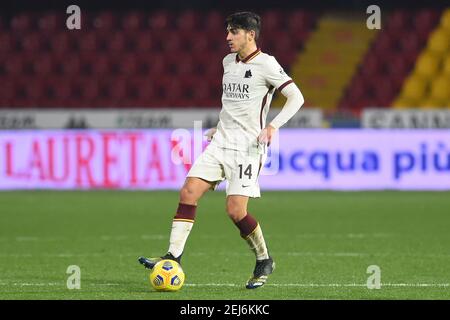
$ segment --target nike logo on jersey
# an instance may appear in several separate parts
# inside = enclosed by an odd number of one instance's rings
[[[250,186],[251,185],[242,185],[241,184],[242,188],[246,188]]]

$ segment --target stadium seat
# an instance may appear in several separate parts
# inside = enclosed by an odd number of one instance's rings
[[[30,30],[34,30],[34,25],[33,16],[29,13],[19,13],[11,18],[10,23],[10,28],[13,34],[15,34],[22,35],[26,33]]]
[[[132,44],[134,50],[138,53],[150,53],[154,51],[156,49],[155,42],[149,31],[141,31],[129,40]]]
[[[418,106],[417,102],[411,99],[406,99],[408,98],[400,97],[402,98],[397,98],[392,104],[393,107],[397,109],[408,109],[413,108]]]
[[[6,75],[13,77],[19,75],[23,73],[25,68],[24,64],[24,60],[22,56],[20,55],[9,55],[5,61],[4,62],[4,70]]]
[[[441,26],[446,30],[449,32],[450,32],[450,8],[447,8],[443,13],[441,19]]]
[[[114,70],[115,65],[114,67],[110,62],[109,56],[105,55],[93,54],[95,55],[83,55],[81,65],[81,70],[82,74],[86,75],[90,75],[94,76],[99,77],[112,73],[117,72],[117,69]]]
[[[420,41],[420,38],[414,33],[407,33],[399,39],[400,49],[405,52],[417,52],[422,45]]]
[[[59,57],[54,57],[57,72],[62,75],[69,77],[73,77],[74,78],[80,74],[81,74],[82,65],[81,60],[79,56],[74,54],[71,54],[71,55]]]
[[[415,73],[425,78],[430,79],[435,76],[438,70],[439,64],[439,58],[430,52],[424,52],[418,57],[417,62],[415,68]]]
[[[4,33],[1,29],[0,32],[0,53],[5,52],[9,53],[10,52],[15,50],[14,40],[16,40],[8,33]]]
[[[36,32],[31,32],[21,37],[19,43],[23,51],[33,52],[31,53],[39,52],[43,46],[42,43],[43,40],[40,33]]]
[[[61,29],[61,27],[65,26],[65,18],[63,14],[55,12],[49,12],[41,15],[38,18],[37,24],[39,29],[43,32],[49,33],[50,32],[54,33],[56,31]]]
[[[206,18],[204,19],[204,23],[203,28],[207,29],[211,32],[218,34],[218,32],[223,32],[224,38],[225,36],[226,30],[225,21],[226,17],[221,12],[214,10],[207,12],[206,14]]]
[[[115,53],[116,54],[126,50],[127,46],[127,41],[128,37],[124,32],[120,31],[116,31],[116,32],[110,35],[108,35],[108,39],[106,40],[105,41],[106,51]]]
[[[192,10],[187,10],[178,14],[175,19],[175,24],[178,29],[181,30],[193,32],[198,32],[199,28],[199,22],[200,18],[198,13]]]
[[[40,77],[48,76],[54,73],[54,60],[48,55],[44,55],[33,60],[32,65],[33,73],[39,76]]]
[[[442,55],[446,53],[449,49],[450,47],[450,31],[446,31],[443,27],[439,29],[435,30],[430,36],[428,43],[428,47],[430,51],[437,55]]]
[[[442,71],[444,75],[450,76],[450,54],[448,54],[444,59],[443,63],[443,67]]]
[[[92,17],[92,25],[93,29],[100,33],[110,32],[115,29],[116,29],[119,23],[119,22],[116,16],[111,12],[107,11],[103,11]]]
[[[403,30],[407,29],[410,25],[411,20],[410,19],[410,14],[405,10],[400,10],[402,9],[394,11],[390,14],[388,22],[386,28],[393,31],[399,30]]]
[[[437,101],[446,102],[450,100],[450,78],[447,76],[441,76],[437,78],[431,83],[431,91],[430,98],[431,98]]]
[[[418,103],[419,107],[424,108],[422,109],[427,109],[444,108],[445,106],[446,105],[442,102],[438,100],[432,98],[428,98],[428,99],[423,100]]]
[[[147,23],[151,30],[160,31],[162,31],[170,29],[171,25],[172,17],[170,13],[168,11],[164,10],[160,10],[158,11],[152,12],[147,19]]]
[[[410,69],[410,66],[404,55],[400,53],[401,54],[395,54],[391,56],[389,60],[385,61],[385,69],[389,74],[390,75],[395,74],[399,74],[403,75],[407,74]]]
[[[280,11],[276,10],[267,10],[261,14],[261,18],[263,22],[262,27],[261,33],[264,35],[270,33],[275,30],[279,30],[283,27],[284,23],[284,16]]]
[[[403,97],[407,99],[418,101],[420,100],[424,97],[426,90],[426,81],[418,76],[411,76],[406,79],[405,84],[403,88]]]
[[[57,54],[65,54],[71,52],[72,52],[73,48],[74,48],[74,44],[72,40],[73,38],[70,34],[64,31],[53,35],[49,40],[49,48],[52,53]]]
[[[133,12],[126,13],[123,17],[121,21],[121,26],[124,32],[129,35],[135,34],[135,33],[140,31],[144,26],[145,22],[145,16],[143,13],[135,11],[131,11]]]
[[[132,53],[121,55],[120,55],[115,58],[111,59],[113,64],[117,66],[117,73],[123,76],[132,76],[136,74],[137,72],[138,65],[138,61],[136,55]]]
[[[312,21],[311,16],[307,11],[303,10],[297,10],[299,9],[291,11],[287,14],[286,25],[288,30],[294,31],[294,32],[307,29],[310,27]]]

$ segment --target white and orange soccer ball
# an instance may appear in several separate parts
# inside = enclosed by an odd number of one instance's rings
[[[180,264],[175,261],[166,259],[160,261],[154,266],[150,275],[150,282],[153,288],[158,291],[176,291],[180,290],[184,283],[185,275],[182,269]]]

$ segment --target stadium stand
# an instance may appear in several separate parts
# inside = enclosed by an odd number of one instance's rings
[[[70,31],[65,28],[65,14],[53,11],[35,12],[20,12],[10,16],[0,16],[0,108],[34,108],[38,107],[55,108],[165,107],[220,107],[222,67],[221,61],[226,51],[224,25],[225,13],[217,10],[201,12],[190,9],[176,12],[165,9],[151,11],[109,11],[89,12],[83,15],[83,30]],[[428,107],[450,107],[450,10],[424,9],[416,10],[396,9],[384,19],[382,29],[373,35],[355,38],[358,45],[349,44],[343,52],[352,60],[346,68],[349,73],[336,82],[337,88],[326,89],[327,94],[317,93],[319,98],[330,96],[326,103],[314,105],[328,110],[349,111],[357,116],[363,108],[372,106],[402,108],[419,106]],[[259,43],[263,50],[277,57],[282,66],[289,71],[302,88],[308,85],[301,77],[306,71],[298,60],[308,46],[314,47],[314,34],[320,29],[322,16],[318,13],[303,9],[289,10],[266,10],[262,12],[263,28]],[[274,104],[280,106],[279,99],[275,99]]]

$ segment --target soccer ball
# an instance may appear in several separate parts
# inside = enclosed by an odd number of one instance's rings
[[[166,259],[160,261],[154,266],[150,275],[150,282],[154,289],[158,291],[175,291],[180,290],[184,283],[185,275],[180,264],[175,261]]]

